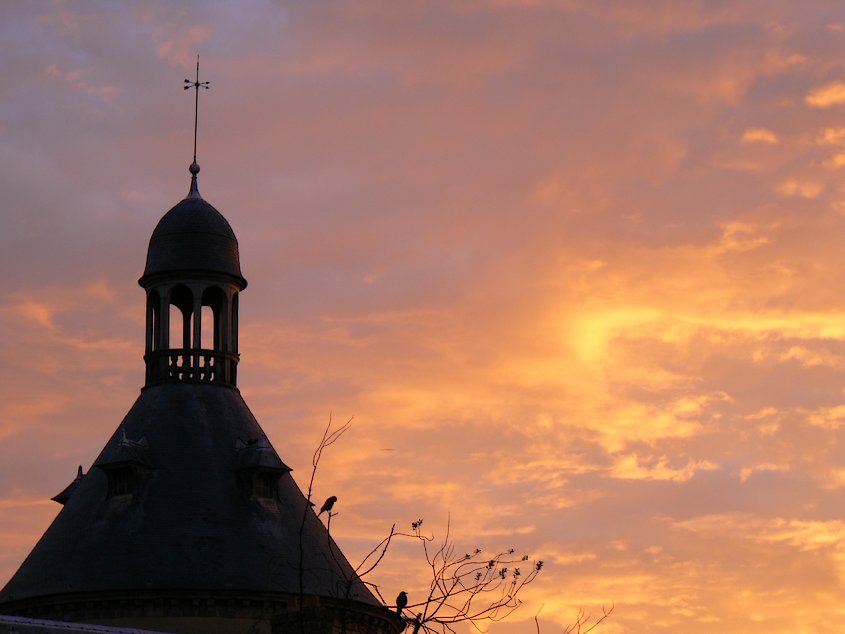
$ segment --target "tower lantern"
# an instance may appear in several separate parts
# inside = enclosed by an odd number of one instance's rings
[[[145,352],[146,372],[145,387],[170,382],[210,383],[235,388],[238,357],[238,327],[237,322],[238,294],[248,284],[241,274],[237,239],[226,219],[200,195],[198,185],[197,141],[199,89],[209,89],[211,82],[199,80],[199,56],[197,56],[196,80],[184,79],[184,90],[195,89],[195,113],[192,162],[189,168],[191,183],[188,196],[165,214],[156,227],[150,240],[145,270],[138,283],[147,291],[146,339]]]
[[[241,274],[237,239],[228,222],[215,208],[200,196],[197,184],[198,165],[194,162],[191,166],[192,182],[189,195],[164,215],[153,232],[149,245],[145,270],[139,283],[147,292],[146,336],[145,351],[146,373],[145,387],[173,382],[207,383],[235,388],[238,359],[238,295],[248,284]]]

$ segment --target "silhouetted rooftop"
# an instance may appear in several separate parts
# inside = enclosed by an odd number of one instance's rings
[[[0,595],[0,604],[47,595],[124,590],[233,590],[298,594],[299,590],[299,530],[305,513],[303,540],[303,589],[306,594],[344,598],[353,571],[305,499],[237,390],[210,385],[168,384],[146,388],[66,502],[64,508]],[[109,496],[107,472],[110,466],[126,464],[127,460],[144,467],[143,482],[132,496]],[[277,496],[260,498],[249,495],[248,469],[253,463],[279,476]],[[372,605],[379,604],[362,583],[354,582],[348,598]],[[127,457],[127,449],[140,449],[141,455]]]

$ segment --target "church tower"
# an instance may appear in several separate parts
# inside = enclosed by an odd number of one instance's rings
[[[248,285],[241,273],[237,239],[227,220],[199,194],[195,153],[189,194],[161,218],[150,239],[144,272],[139,283],[146,292],[145,381],[139,397],[90,467],[54,498],[63,508],[0,595],[0,612],[46,619],[140,628],[179,633],[272,634],[395,634],[403,629],[403,621],[378,601],[360,580],[302,494],[237,389],[239,293]]]

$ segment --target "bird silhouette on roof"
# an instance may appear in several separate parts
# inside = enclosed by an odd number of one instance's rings
[[[318,516],[325,512],[330,512],[337,501],[337,496],[329,496],[324,503],[319,511]]]
[[[396,599],[396,613],[400,615],[403,609],[407,606],[408,602],[408,597],[406,591],[401,591],[398,595]]]

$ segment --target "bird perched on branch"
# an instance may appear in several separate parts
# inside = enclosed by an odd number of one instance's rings
[[[319,511],[318,516],[325,512],[330,512],[337,500],[337,496],[329,496],[324,503]]]
[[[407,606],[408,602],[408,597],[406,591],[401,591],[398,595],[396,599],[396,613],[400,615],[403,609]]]

